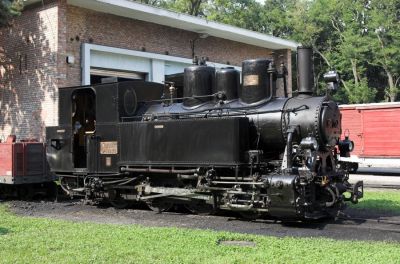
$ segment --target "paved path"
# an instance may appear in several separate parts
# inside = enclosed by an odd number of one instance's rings
[[[388,186],[392,187],[395,186],[400,188],[400,168],[373,168],[363,167],[358,170],[356,174],[350,174],[350,179],[348,180],[352,183],[362,180],[365,186]]]
[[[376,186],[381,186],[382,188],[386,186],[389,187],[398,187],[400,190],[400,177],[386,176],[367,175],[351,174],[349,179],[350,183],[354,183],[358,181],[363,181],[365,186],[375,187]]]
[[[374,175],[394,176],[399,176],[400,178],[400,168],[390,168],[372,167],[360,167],[357,172],[357,174]]]

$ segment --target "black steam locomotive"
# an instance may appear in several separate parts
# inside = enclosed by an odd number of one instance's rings
[[[352,149],[349,141],[340,141],[341,127],[341,116],[337,105],[329,96],[313,97],[312,50],[305,48],[298,48],[298,95],[290,98],[279,98],[275,96],[277,78],[285,77],[284,67],[279,72],[272,61],[266,59],[248,60],[242,63],[242,84],[240,84],[240,73],[232,68],[216,69],[203,64],[190,66],[184,70],[183,97],[177,98],[174,84],[164,85],[150,82],[134,81],[67,88],[61,88],[59,92],[59,127],[47,127],[47,155],[51,170],[59,177],[63,191],[72,196],[83,196],[90,202],[108,201],[117,207],[124,207],[132,202],[143,201],[153,210],[164,211],[177,204],[182,205],[196,213],[212,212],[219,209],[238,211],[245,217],[269,216],[288,219],[316,219],[337,213],[348,200],[355,203],[363,196],[362,181],[352,186],[348,182],[348,174],[338,167],[337,154],[345,155]],[[327,83],[334,88],[338,81],[335,73],[326,74]]]

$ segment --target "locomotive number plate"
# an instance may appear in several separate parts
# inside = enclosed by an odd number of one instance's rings
[[[118,145],[117,141],[103,141],[105,142],[100,142],[100,154],[118,154]]]
[[[243,82],[244,86],[249,86],[258,85],[259,83],[259,76],[257,75],[247,75],[243,77],[245,78],[244,79]]]

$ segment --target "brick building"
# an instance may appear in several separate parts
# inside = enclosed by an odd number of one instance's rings
[[[120,79],[143,79],[151,81],[161,82],[170,76],[182,72],[184,67],[192,63],[192,54],[209,58],[209,64],[219,67],[230,65],[240,70],[241,62],[246,59],[263,57],[272,58],[279,62],[284,61],[289,70],[288,82],[291,86],[291,51],[296,47],[296,43],[247,30],[153,7],[126,0],[55,0],[51,1],[27,0],[25,9],[21,16],[14,19],[11,27],[0,29],[0,138],[4,139],[10,133],[15,134],[20,138],[33,137],[43,139],[46,126],[57,125],[58,87],[73,86],[98,82],[102,77],[116,77]]]

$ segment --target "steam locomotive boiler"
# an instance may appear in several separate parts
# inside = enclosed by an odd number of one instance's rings
[[[284,219],[316,219],[336,214],[349,201],[355,203],[363,196],[362,181],[352,186],[348,181],[348,173],[339,168],[337,161],[338,150],[342,156],[352,150],[348,142],[339,140],[341,132],[341,116],[337,105],[329,96],[313,97],[312,49],[298,48],[298,95],[294,97],[276,98],[276,78],[285,76],[284,72],[278,72],[273,62],[267,59],[246,60],[242,65],[242,81],[240,85],[240,73],[232,68],[216,69],[206,65],[194,65],[185,69],[183,97],[176,99],[174,86],[170,84],[166,90],[163,84],[138,81],[121,82],[59,89],[59,127],[47,127],[47,155],[51,170],[59,177],[63,191],[72,196],[83,196],[89,202],[110,201],[115,207],[123,207],[133,202],[145,202],[153,210],[164,211],[177,204],[182,205],[196,213],[212,212],[216,210],[235,210],[245,217],[269,216]],[[325,76],[329,86],[336,87],[337,75],[331,72]]]

